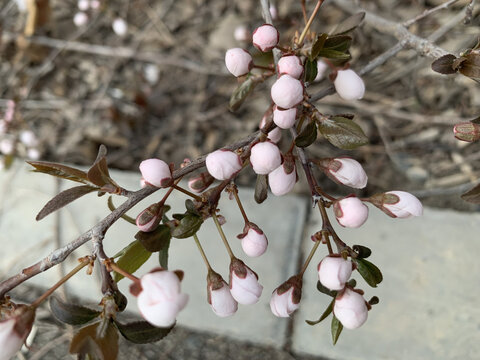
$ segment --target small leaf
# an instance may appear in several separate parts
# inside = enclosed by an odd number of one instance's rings
[[[313,82],[315,79],[317,75],[317,61],[315,60],[311,61],[310,59],[307,59],[305,63],[305,68],[304,66],[305,72],[305,82]]]
[[[36,220],[39,221],[48,215],[57,210],[72,202],[77,199],[91,192],[98,190],[98,188],[87,185],[83,185],[74,187],[61,192],[58,194],[46,204],[36,216]]]
[[[81,328],[75,335],[72,340],[69,351],[72,354],[77,354],[90,357],[94,359],[111,360],[116,360],[118,353],[118,334],[117,330],[113,324],[109,319],[104,319],[103,321]]]
[[[86,172],[67,166],[61,164],[48,162],[34,161],[27,161],[27,163],[31,165],[35,168],[34,172],[39,172],[51,175],[57,177],[86,184],[90,184]]]
[[[84,324],[100,316],[101,312],[68,302],[64,302],[55,296],[51,296],[49,300],[50,309],[55,318],[60,321],[67,324],[74,325],[79,325]]]
[[[328,295],[332,297],[334,297],[337,295],[337,291],[333,290],[331,290],[327,288],[319,281],[317,281],[317,290],[323,293],[324,294]]]
[[[176,238],[180,238],[181,239],[190,237],[194,235],[198,231],[204,221],[198,216],[192,214],[188,214],[180,220],[180,224],[171,231],[171,235]]]
[[[169,248],[171,241],[171,239],[169,239],[165,245],[159,252],[159,263],[162,268],[167,269],[168,269],[168,262],[169,252]]]
[[[161,250],[168,246],[169,242],[172,237],[170,228],[166,225],[159,225],[154,231],[150,232],[144,232],[140,231],[135,235],[135,239],[137,239],[145,248],[147,250],[151,252],[156,252]]]
[[[325,42],[328,36],[327,34],[323,33],[319,35],[318,36],[314,44],[313,44],[309,58],[311,61],[316,60],[318,56],[321,49],[323,49],[324,45]]]
[[[333,345],[335,345],[336,344],[341,333],[343,329],[343,326],[339,320],[333,315],[332,321],[331,324],[331,330]]]
[[[235,89],[231,96],[229,103],[229,107],[230,111],[234,112],[239,109],[245,100],[255,87],[261,80],[255,77],[250,76],[242,83]]]
[[[461,198],[465,201],[475,204],[480,204],[480,184],[479,184],[475,186],[475,187],[461,195]]]
[[[117,321],[115,321],[116,326],[122,335],[124,337],[131,342],[138,344],[145,344],[155,342],[160,340],[166,336],[172,330],[174,326],[166,328],[159,328],[152,325],[145,321],[141,321],[124,324]]]
[[[331,144],[341,149],[348,150],[354,149],[368,143],[368,139],[359,125],[352,120],[342,117],[334,117],[332,118],[324,118],[319,124],[319,130]]]
[[[150,258],[151,254],[137,239],[128,245],[124,252],[119,258],[116,262],[119,267],[127,272],[133,274],[137,270]],[[116,282],[120,281],[124,277],[121,274],[114,272],[114,281]]]
[[[443,74],[453,74],[457,71],[453,68],[453,64],[456,59],[456,56],[451,54],[447,54],[439,58],[432,63],[431,67],[433,71]]]
[[[319,53],[319,57],[322,57],[330,59],[339,60],[343,60],[343,61],[351,59],[351,55],[348,53],[343,52],[335,50],[327,49],[323,48]]]
[[[267,175],[257,175],[254,197],[255,201],[259,204],[263,203],[267,198],[268,196],[268,179]]]
[[[383,276],[380,270],[372,263],[364,259],[357,258],[353,261],[356,263],[358,272],[371,287],[377,287],[378,284],[382,282]]]
[[[306,319],[306,323],[312,326],[317,324],[324,320],[324,319],[328,317],[333,310],[334,303],[335,299],[332,299],[332,300],[328,306],[319,319],[315,321],[307,320]]]
[[[344,52],[348,50],[350,46],[353,38],[347,35],[334,35],[336,36],[331,36],[325,41],[324,45],[324,49],[335,50],[340,52]]]
[[[462,62],[459,68],[459,72],[468,77],[473,78],[480,78],[480,54],[479,54],[472,52],[465,56],[466,60]]]
[[[111,185],[115,188],[120,188],[110,177],[107,163],[106,158],[107,151],[105,145],[100,145],[97,157],[94,163],[90,168],[87,173],[88,179],[93,183],[98,186],[102,187],[105,185]]]
[[[125,214],[120,217],[131,224],[136,225],[136,220],[129,216]],[[112,212],[116,210],[116,208],[113,203],[112,196],[109,196],[107,203],[108,207]]]
[[[358,254],[358,258],[367,258],[371,255],[372,251],[367,247],[360,245],[355,245],[351,248]]]
[[[332,35],[335,35],[344,34],[353,30],[359,25],[361,24],[365,16],[365,12],[360,12],[356,14],[351,16],[343,21],[338,25],[335,28],[332,32]]]
[[[188,213],[195,215],[200,216],[200,214],[195,206],[194,202],[190,199],[187,199],[185,202],[185,206],[187,210]]]
[[[317,136],[317,126],[315,122],[316,121],[312,121],[308,124],[307,124],[297,137],[295,139],[295,145],[302,148],[306,147],[310,145],[316,140]]]

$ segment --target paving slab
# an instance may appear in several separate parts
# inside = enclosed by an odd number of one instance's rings
[[[258,273],[264,291],[259,303],[251,306],[240,306],[235,316],[228,318],[219,318],[212,312],[206,300],[206,270],[193,239],[173,239],[170,252],[169,269],[182,269],[186,274],[181,288],[190,296],[189,304],[178,316],[178,323],[197,330],[203,330],[280,348],[286,341],[288,320],[275,318],[270,312],[269,301],[271,292],[282,282],[295,272],[307,212],[308,200],[297,196],[271,197],[259,207],[253,200],[253,190],[241,188],[239,193],[249,218],[263,229],[269,238],[269,249],[261,258],[248,258],[242,254],[240,242],[235,236],[243,230],[242,217],[234,202],[223,196],[220,205],[221,213],[227,220],[224,229],[236,255]],[[8,208],[9,217],[23,219],[15,224],[0,218],[0,244],[12,244],[2,256],[1,275],[12,274],[54,250],[55,214],[50,215],[37,224],[34,220],[35,215],[56,191],[54,179],[47,175],[28,172],[26,165],[15,164],[16,176],[7,179],[5,174],[0,174],[0,185],[4,186],[9,181],[22,181],[26,192],[31,184],[41,184],[44,191],[36,196],[29,196],[27,200],[16,195],[20,188],[16,186],[5,197],[5,203],[16,204]],[[107,197],[98,197],[93,193],[85,196],[61,210],[58,230],[63,243],[67,243],[91,227],[109,213],[106,203]],[[210,219],[202,227],[198,235],[213,268],[228,280],[229,257],[213,224]],[[111,256],[135,239],[136,227],[121,220],[109,230],[104,241],[106,253]],[[99,287],[91,282],[98,282],[98,276],[88,276],[81,272],[68,283],[68,289],[73,294],[95,303],[100,299]],[[140,173],[112,171],[112,176],[120,185],[132,190],[139,189]],[[28,281],[46,288],[58,279],[58,272],[52,269]],[[183,212],[186,195],[174,192],[167,203],[178,212]],[[163,190],[153,195],[153,200],[142,202],[128,213],[133,217],[152,202],[157,201],[163,196]],[[88,244],[76,251],[66,265],[66,271],[75,265],[75,259],[91,252]],[[144,274],[159,264],[155,254],[136,275]],[[23,247],[31,248],[28,260],[17,255]],[[129,280],[121,280],[120,288],[127,296]],[[129,296],[129,310],[137,311],[135,299]],[[43,239],[52,239],[48,244],[38,245]],[[119,205],[123,198],[114,198],[114,204]],[[62,187],[69,186],[62,180]],[[16,262],[7,261],[15,257]]]
[[[354,272],[358,287],[364,289],[367,300],[376,295],[380,298],[380,303],[374,306],[366,323],[357,330],[344,330],[336,346],[332,345],[330,330],[330,317],[322,323],[312,327],[305,323],[305,319],[318,319],[329,302],[328,297],[316,291],[316,265],[326,253],[326,249],[320,249],[314,260],[314,265],[306,273],[300,310],[294,316],[293,351],[321,356],[332,359],[399,359],[437,359],[478,359],[480,351],[480,289],[479,284],[480,264],[478,260],[480,249],[480,214],[462,213],[446,210],[425,209],[424,217],[409,219],[392,219],[371,206],[368,222],[359,229],[347,229],[336,227],[341,238],[349,244],[360,244],[370,247],[373,252],[369,259],[383,271],[384,281],[375,289],[368,286],[358,274]],[[309,222],[307,234],[312,234],[322,226],[318,211],[313,211]],[[306,253],[312,246],[310,238],[304,238],[303,248]]]

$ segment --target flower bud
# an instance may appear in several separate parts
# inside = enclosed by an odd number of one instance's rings
[[[282,108],[287,109],[291,108],[299,104],[303,99],[303,86],[301,82],[287,74],[281,76],[273,85],[271,89],[271,97],[274,102],[277,106]]]
[[[340,225],[351,228],[357,228],[364,224],[368,217],[368,207],[360,200],[356,197],[352,195],[352,196],[341,199],[342,200],[335,201],[333,207],[336,218]]]
[[[27,150],[27,157],[32,160],[37,160],[39,159],[41,155],[40,151],[36,148],[31,148]]]
[[[271,190],[273,194],[277,196],[281,196],[286,194],[290,192],[293,188],[297,180],[297,175],[294,161],[288,163],[285,160],[283,164],[268,174],[268,182]]]
[[[324,258],[319,264],[317,269],[320,282],[324,286],[331,290],[340,290],[344,288],[351,275],[353,269],[353,265],[351,260],[346,260],[339,256],[333,256],[331,255]]]
[[[273,120],[276,125],[280,128],[284,129],[288,129],[292,127],[295,123],[296,119],[297,110],[296,108],[292,108],[285,110],[281,110],[276,107],[275,108],[273,112]]]
[[[250,72],[250,71],[253,66],[253,61],[251,55],[245,50],[241,48],[233,48],[226,51],[225,57],[225,63],[228,70],[231,74],[237,77],[245,75]]]
[[[230,268],[230,290],[233,297],[238,303],[247,305],[257,303],[263,290],[263,286],[258,283],[258,277],[256,273],[247,266],[240,260],[235,258],[231,261]]]
[[[35,147],[37,144],[38,146],[38,141],[35,135],[32,131],[28,130],[23,130],[25,131],[20,132],[19,138],[20,140],[25,146],[30,147]]]
[[[116,18],[113,22],[112,24],[112,28],[116,35],[122,37],[126,35],[128,30],[128,26],[124,19],[120,18]]]
[[[276,126],[273,130],[269,131],[267,136],[269,140],[270,140],[274,143],[278,143],[279,140],[280,142],[281,136],[281,129],[277,127]],[[261,121],[260,124],[259,128],[262,129],[266,124],[266,116],[264,116]]]
[[[74,24],[78,27],[81,27],[87,24],[88,20],[88,16],[86,13],[82,12],[77,12],[74,16],[73,20]]]
[[[272,20],[276,20],[278,17],[278,12],[276,7],[274,6],[276,5],[271,4],[269,8],[269,11],[271,15],[272,19]]]
[[[96,0],[90,0],[90,7],[93,9],[98,9],[100,6],[100,1]]]
[[[87,11],[89,9],[90,3],[89,5],[89,0],[79,0],[77,3],[79,10],[83,11]]]
[[[11,139],[5,138],[1,140],[0,141],[0,153],[4,154],[5,155],[9,155],[13,153],[15,149],[15,144],[13,140]]]
[[[350,69],[345,70],[339,70],[335,79],[334,82],[335,89],[339,96],[345,100],[357,100],[363,98],[365,91],[365,85],[363,81],[360,76],[358,76],[356,72]]]
[[[468,142],[472,142],[476,141],[480,139],[480,124],[475,123],[471,122],[465,122],[463,123],[459,123],[455,125],[453,129],[455,137],[459,140]]]
[[[246,42],[250,40],[251,39],[251,35],[246,25],[240,25],[236,27],[234,31],[234,39],[237,41],[242,42]]]
[[[163,213],[162,208],[163,210],[163,204],[156,203],[151,205],[139,214],[136,219],[136,224],[140,231],[147,232],[151,232],[155,230],[158,226],[161,220]]]
[[[203,172],[198,175],[189,179],[188,184],[188,188],[193,192],[200,193],[207,189],[214,181],[215,180],[213,176],[212,176],[207,172]]]
[[[251,150],[250,159],[251,164],[255,173],[263,175],[267,174],[279,167],[282,161],[281,155],[279,150],[277,146],[271,142],[265,141],[267,142],[261,142],[254,145]]]
[[[269,24],[264,24],[255,30],[252,36],[253,45],[259,49],[260,51],[265,52],[269,51],[277,45],[279,41],[279,33],[275,27]]]
[[[244,228],[243,233],[238,235],[237,238],[241,239],[242,248],[246,255],[253,257],[257,257],[263,254],[266,250],[268,245],[268,241],[264,233],[256,224],[252,223],[247,223]]]
[[[314,82],[317,82],[323,79],[325,75],[325,74],[329,67],[328,66],[323,60],[319,59],[317,61],[317,74],[315,80],[314,78]]]
[[[152,158],[142,161],[139,167],[141,172],[142,176],[146,182],[154,186],[159,187],[164,187],[170,185],[172,182],[172,174],[169,165],[165,162],[159,159]]]
[[[278,62],[277,68],[278,70],[278,74],[287,74],[291,76],[296,79],[300,79],[303,73],[304,69],[303,65],[300,58],[294,55],[287,55],[280,58]]]
[[[140,312],[146,321],[155,326],[160,327],[171,327],[175,322],[178,312],[184,308],[188,300],[188,295],[181,293],[180,280],[176,272],[169,271],[161,269],[161,270],[149,273],[143,276],[140,280],[140,284],[142,289],[137,298],[137,304]]]
[[[33,309],[24,305],[20,305],[13,311],[12,315],[0,321],[0,360],[7,360],[11,358],[19,351],[30,332],[35,318],[35,313]]]
[[[349,158],[335,158],[331,159],[324,159],[317,162],[331,179],[341,184],[354,188],[360,189],[366,186],[368,178],[360,163],[353,159]]]
[[[212,271],[210,271],[207,277],[207,287],[208,301],[212,309],[217,316],[222,317],[227,317],[233,315],[237,311],[238,307],[238,303],[233,297],[231,293],[228,285],[223,279],[220,275]]]
[[[301,299],[302,287],[302,280],[301,276],[292,276],[292,277],[273,291],[272,296],[270,302],[270,307],[273,314],[278,317],[288,317],[295,311],[299,308],[299,304]]]
[[[420,201],[413,195],[407,192],[401,191],[390,191],[383,194],[375,195],[370,198],[370,200],[374,205],[378,207],[388,215],[395,218],[408,218],[414,216],[421,216],[423,213],[423,207]]]
[[[230,178],[237,173],[242,169],[242,165],[240,157],[235,152],[228,150],[224,149],[220,149],[213,152],[209,154],[206,158],[206,166],[207,170],[211,176],[218,180],[225,180]]]
[[[333,313],[346,329],[355,329],[361,326],[367,320],[368,314],[368,309],[365,301],[362,295],[355,291],[347,287],[346,286],[345,290],[338,294],[335,300]]]

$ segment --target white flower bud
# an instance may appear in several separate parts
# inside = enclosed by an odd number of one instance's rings
[[[255,30],[252,36],[253,45],[263,52],[266,52],[274,48],[278,44],[279,40],[279,33],[275,27],[269,24],[264,24]]]
[[[220,149],[213,152],[208,155],[206,159],[206,166],[207,170],[211,176],[218,180],[225,180],[230,178],[242,169],[242,165],[240,157],[235,152],[228,150],[224,149]]]
[[[289,109],[299,104],[303,99],[303,86],[301,82],[287,74],[281,76],[273,85],[271,89],[271,97],[275,104],[279,107],[285,109]]]
[[[217,316],[222,317],[227,317],[233,315],[237,311],[238,307],[238,303],[233,297],[230,291],[228,284],[224,281],[220,275],[212,271],[207,275],[207,287],[208,301],[212,309]]]
[[[384,194],[387,195],[392,195],[397,197],[399,200],[393,203],[388,202],[383,204],[383,207],[396,217],[401,218],[408,218],[414,216],[421,216],[423,213],[423,207],[420,201],[413,195],[407,192],[401,191],[390,191]]]
[[[100,1],[96,0],[90,0],[90,7],[93,9],[98,9],[100,6]]]
[[[128,30],[128,26],[125,20],[121,18],[115,18],[112,24],[112,28],[116,35],[122,37],[126,35]]]
[[[363,81],[360,76],[358,76],[356,72],[350,69],[345,70],[339,70],[336,78],[334,82],[335,89],[339,96],[345,100],[357,100],[363,98],[365,91],[365,85]]]
[[[240,25],[236,27],[234,31],[234,37],[236,41],[242,42],[246,42],[250,40],[251,39],[251,35],[249,30],[247,26],[245,25]]]
[[[300,79],[303,73],[304,69],[302,62],[300,58],[294,55],[287,55],[280,58],[278,62],[277,68],[279,74],[287,74],[291,76],[296,79]]]
[[[251,150],[250,159],[251,164],[255,173],[264,175],[269,173],[279,167],[282,161],[281,155],[279,150],[277,146],[271,142],[265,141],[267,142],[261,142],[254,145]]]
[[[158,226],[160,222],[163,212],[161,211],[164,205],[157,203],[151,205],[145,209],[137,216],[136,220],[136,224],[140,231],[145,232],[151,232],[155,230]]]
[[[243,233],[237,236],[241,241],[242,248],[246,255],[253,257],[257,257],[263,254],[266,250],[268,245],[268,241],[264,233],[257,225],[252,223],[248,223],[245,227]]]
[[[199,175],[189,179],[188,182],[188,186],[189,190],[196,193],[200,193],[207,189],[214,181],[215,179],[207,172],[203,172],[199,174]]]
[[[180,280],[176,273],[171,271],[162,270],[146,274],[141,279],[141,284],[142,290],[138,295],[137,300],[137,304],[140,312],[146,321],[155,326],[160,327],[171,327],[175,322],[177,314],[184,308],[188,300],[188,295],[181,293]]]
[[[271,190],[274,195],[279,196],[285,195],[291,191],[296,183],[297,177],[295,166],[293,163],[293,170],[288,174],[285,167],[285,163],[276,169],[268,174],[268,182]]]
[[[331,178],[340,183],[347,186],[354,188],[360,189],[365,187],[367,183],[368,178],[365,172],[360,163],[353,159],[349,158],[334,158],[329,161],[327,168],[327,173]]]
[[[317,74],[315,80],[314,78],[314,82],[317,82],[323,79],[325,75],[325,74],[329,67],[328,66],[323,60],[319,59],[317,61]]]
[[[36,148],[31,148],[27,150],[27,157],[32,160],[37,160],[39,159],[41,155],[40,151]]]
[[[271,4],[269,8],[269,11],[271,15],[272,19],[272,20],[276,20],[278,17],[278,12],[276,7],[272,4]]]
[[[250,72],[250,71],[253,66],[253,61],[251,56],[248,51],[241,48],[233,48],[226,51],[225,56],[225,63],[228,70],[231,74],[237,77],[245,75]]]
[[[86,25],[89,19],[87,14],[83,12],[77,12],[74,16],[73,20],[74,24],[78,27],[81,27]]]
[[[275,108],[273,112],[273,120],[276,125],[280,128],[284,129],[288,129],[292,127],[295,123],[296,119],[297,110],[296,108],[292,108],[285,110],[281,110],[276,107]]]
[[[318,268],[318,274],[321,284],[331,290],[340,290],[344,288],[351,275],[353,269],[353,265],[351,260],[346,260],[339,256],[327,256],[319,263]]]
[[[365,301],[362,295],[347,287],[344,291],[337,295],[335,300],[333,313],[346,329],[355,329],[359,327],[367,320],[368,314],[368,309]]]
[[[32,131],[28,130],[25,130],[20,132],[19,138],[22,143],[28,147],[33,147],[37,145],[38,143],[38,141],[35,135]]]
[[[230,290],[233,297],[238,303],[248,305],[257,303],[263,290],[263,286],[258,283],[258,277],[255,272],[254,272],[239,259],[233,259],[230,265]]]
[[[282,135],[281,133],[281,129],[277,127],[274,128],[274,129],[268,132],[267,138],[274,143],[278,143],[280,140]],[[259,128],[261,129],[265,126],[266,122],[266,116],[264,116],[261,121]]]
[[[23,305],[19,305],[12,315],[4,320],[0,321],[0,360],[6,360],[10,359],[19,351],[30,332],[34,321],[35,314],[34,310]]]
[[[139,167],[143,178],[146,182],[152,185],[157,187],[161,187],[168,186],[172,181],[172,176],[171,171],[167,163],[159,159],[148,159],[141,162]]]
[[[368,217],[368,208],[361,200],[354,196],[352,196],[334,202],[334,210],[336,218],[340,225],[351,228],[357,228],[364,224]]]
[[[79,10],[83,11],[87,11],[89,9],[90,5],[89,0],[79,0],[77,4]]]
[[[292,277],[273,291],[272,296],[270,302],[270,307],[273,314],[278,317],[288,317],[295,311],[299,308],[299,304],[301,299],[302,285],[302,278],[298,276],[292,276]]]
[[[0,141],[0,153],[4,154],[5,155],[9,155],[13,153],[15,149],[15,144],[13,140],[11,139],[5,138],[1,140]]]

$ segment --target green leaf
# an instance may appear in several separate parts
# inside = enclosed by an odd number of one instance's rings
[[[323,136],[333,145],[341,149],[348,150],[354,149],[368,143],[368,139],[359,125],[350,119],[342,117],[335,117],[331,118],[324,118],[319,124],[319,129]]]
[[[135,240],[125,248],[123,253],[116,262],[117,265],[124,270],[132,274],[142,266],[149,258],[152,254],[137,240]],[[120,281],[124,277],[121,274],[114,272],[114,281],[116,282]]]
[[[480,184],[479,184],[475,186],[475,187],[461,195],[461,198],[465,201],[475,204],[480,204]]]
[[[368,258],[371,254],[372,252],[370,248],[360,245],[355,245],[351,248],[358,254],[358,258]]]
[[[166,328],[159,328],[152,325],[145,321],[141,321],[124,324],[117,321],[115,321],[116,326],[122,335],[124,337],[131,342],[138,344],[145,344],[155,342],[160,340],[166,336],[172,330],[174,326]]]
[[[254,196],[255,201],[259,204],[263,203],[267,198],[268,196],[268,179],[267,175],[257,175]]]
[[[324,44],[328,36],[327,34],[323,33],[319,35],[318,36],[312,47],[311,52],[309,58],[312,61],[316,60],[319,54],[320,50],[322,50],[324,46]]]
[[[354,259],[355,264],[356,262],[358,272],[371,287],[377,287],[378,284],[382,282],[383,276],[380,270],[372,263],[364,259],[357,258],[358,259]]]
[[[457,59],[455,55],[449,54],[448,54],[439,58],[432,63],[431,67],[433,71],[443,74],[453,74],[457,71],[453,68],[453,64],[456,59]]]
[[[118,334],[117,330],[113,324],[109,319],[104,319],[103,321],[92,324],[82,328],[75,334],[71,342],[69,352],[72,354],[78,354],[84,357],[88,356],[93,359],[112,360],[116,360],[118,353]]]
[[[242,83],[235,89],[231,96],[229,103],[229,107],[232,112],[238,110],[248,96],[253,90],[258,83],[262,80],[256,77],[250,76]]]
[[[317,61],[315,60],[311,61],[310,59],[307,59],[305,65],[305,82],[313,82],[315,79],[317,75]]]
[[[353,38],[347,35],[334,35],[336,36],[331,36],[325,41],[324,45],[324,49],[335,50],[335,51],[344,52],[348,50],[350,46]]]
[[[167,269],[168,269],[168,263],[169,251],[169,247],[171,242],[170,238],[165,245],[159,252],[159,263],[162,268]]]
[[[135,237],[145,248],[147,250],[151,252],[155,252],[160,251],[166,247],[168,248],[169,243],[172,236],[170,228],[166,225],[159,225],[154,231],[150,232],[144,232],[140,231],[136,233]]]
[[[312,326],[317,324],[324,320],[324,319],[328,317],[333,310],[334,303],[335,299],[332,299],[332,300],[326,309],[318,320],[314,321],[310,320],[306,320],[306,323]]]
[[[63,207],[77,199],[91,192],[99,190],[98,188],[87,185],[81,185],[66,190],[59,193],[44,206],[36,216],[36,220],[39,221],[48,215],[57,210]]]
[[[195,206],[194,202],[190,199],[187,199],[185,202],[185,206],[187,210],[188,213],[195,215],[200,216],[200,214]]]
[[[323,48],[319,53],[319,57],[322,57],[330,59],[339,60],[349,60],[352,56],[348,53],[347,53],[340,51],[329,49]]]
[[[67,324],[72,325],[79,325],[84,324],[100,316],[101,312],[68,302],[64,302],[55,296],[51,296],[49,300],[50,309],[55,318],[60,321]]]
[[[333,345],[335,345],[336,344],[341,333],[343,329],[343,326],[339,320],[333,315],[332,321],[331,324],[331,330]]]
[[[197,232],[200,228],[203,222],[202,218],[198,216],[192,214],[188,214],[181,219],[179,225],[174,228],[171,232],[171,235],[176,238],[180,238],[181,239],[190,237]]]
[[[465,61],[461,62],[461,64],[459,68],[459,72],[468,77],[477,79],[480,78],[480,54],[474,53],[473,52],[465,56]]]
[[[56,163],[36,161],[27,161],[27,163],[31,165],[35,168],[34,172],[39,172],[51,175],[57,177],[86,184],[91,184],[87,177],[87,173],[85,172],[71,167]]]
[[[302,148],[306,147],[310,145],[316,140],[317,136],[317,126],[315,121],[312,121],[308,124],[307,124],[297,137],[295,139],[295,145]]]
[[[344,34],[353,30],[359,25],[360,25],[363,20],[365,16],[365,12],[360,12],[354,15],[353,15],[346,19],[336,26],[334,30],[332,31],[332,35],[335,35]]]
[[[337,293],[337,291],[333,290],[331,290],[327,288],[319,281],[317,281],[317,290],[323,293],[324,294],[328,295],[332,297],[336,297]]]

